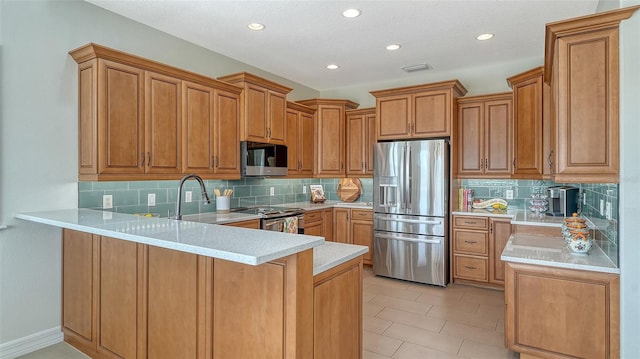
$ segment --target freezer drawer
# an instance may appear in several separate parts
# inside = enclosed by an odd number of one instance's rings
[[[413,216],[407,215],[389,214],[377,213],[374,216],[374,230],[389,232],[406,233],[427,235],[436,236],[444,236],[448,229],[448,225],[446,217]]]
[[[446,256],[446,237],[442,237],[394,233],[390,232],[374,231],[374,251],[373,268],[374,274],[394,278],[435,285],[444,286],[448,283],[448,262]]]

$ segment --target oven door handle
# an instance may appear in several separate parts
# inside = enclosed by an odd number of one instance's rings
[[[281,223],[284,224],[284,218],[276,218],[278,219],[273,219],[269,220],[269,219],[264,220],[264,227],[266,228],[271,226],[275,224]]]

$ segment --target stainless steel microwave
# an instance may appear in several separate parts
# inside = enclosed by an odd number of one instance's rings
[[[241,151],[241,175],[244,177],[249,177],[286,176],[288,173],[287,147],[282,145],[244,141],[240,141]]]

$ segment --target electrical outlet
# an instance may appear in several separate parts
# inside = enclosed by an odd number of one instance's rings
[[[587,201],[586,191],[585,193],[584,191],[582,195],[583,205],[586,205]]]
[[[605,210],[605,218],[609,220],[611,220],[612,216],[612,213],[611,202],[607,201],[606,203]]]
[[[103,195],[103,209],[109,209],[113,208],[113,196],[111,195]]]
[[[605,212],[605,208],[604,201],[603,199],[600,199],[600,215],[603,216],[604,216]]]
[[[306,186],[304,185],[303,184],[302,193],[304,194],[308,193],[307,192]]]
[[[512,199],[514,198],[514,194],[513,190],[506,190],[505,193],[506,199]]]
[[[192,201],[192,191],[186,191],[185,194],[185,202],[187,203],[191,203]]]
[[[275,194],[275,189],[274,187],[270,187],[270,196],[274,196]]]
[[[156,197],[155,193],[149,193],[148,196],[148,200],[147,202],[148,206],[155,206],[156,204]]]

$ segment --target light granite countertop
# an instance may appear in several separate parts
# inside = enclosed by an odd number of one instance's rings
[[[510,262],[539,265],[562,268],[619,274],[620,270],[605,254],[602,250],[595,242],[587,254],[581,254],[573,253],[567,246],[565,241],[560,237],[552,237],[540,235],[516,233],[511,235],[501,255],[501,260]]]

